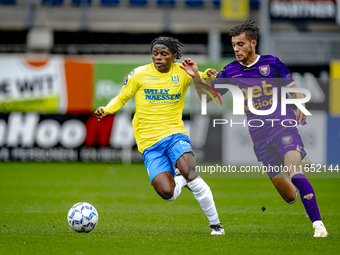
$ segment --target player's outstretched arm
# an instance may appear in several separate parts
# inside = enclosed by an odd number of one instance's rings
[[[100,121],[103,117],[109,114],[113,114],[116,112],[128,102],[131,97],[135,94],[138,88],[138,79],[133,79],[137,77],[136,73],[133,77],[131,76],[135,73],[133,70],[132,74],[129,74],[128,78],[122,88],[122,89],[119,94],[115,97],[104,107],[98,107],[96,111],[94,113],[95,117]]]
[[[296,117],[296,120],[299,124],[303,124],[306,120],[307,117],[298,107],[295,113]],[[305,98],[304,94],[299,92],[296,92],[292,93],[292,98],[295,99],[300,99]],[[297,88],[298,87],[294,84],[290,87],[295,88]],[[302,105],[305,107],[305,104]]]
[[[95,116],[98,120],[99,121],[101,120],[105,112],[105,111],[102,107],[98,107],[94,113]]]
[[[206,89],[206,87],[204,86],[199,73],[197,65],[193,60],[185,58],[180,67],[181,68],[189,75],[193,78],[194,83],[196,91],[200,99],[202,98],[202,94],[208,95],[207,96],[207,102],[213,101],[212,100],[212,99],[209,94],[208,94],[203,90],[201,89]],[[209,69],[207,72],[207,76],[210,77],[211,77],[217,74],[217,71],[213,69]]]

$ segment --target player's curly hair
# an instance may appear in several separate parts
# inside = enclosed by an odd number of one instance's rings
[[[238,36],[242,33],[245,33],[249,40],[254,40],[258,41],[259,29],[255,24],[255,21],[249,20],[248,19],[245,23],[238,25],[232,28],[231,31],[230,36],[233,37]]]
[[[168,44],[169,45],[165,45],[170,49],[173,54],[177,54],[177,55],[176,59],[180,59],[182,56],[182,50],[185,45],[178,40],[174,38],[170,37],[165,37],[161,36],[159,37],[154,39],[151,43],[151,52],[152,50],[154,45],[158,43],[155,42],[160,41],[162,41]]]

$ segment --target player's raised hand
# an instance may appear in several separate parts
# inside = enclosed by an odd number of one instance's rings
[[[189,58],[188,60],[186,57],[180,66],[183,70],[187,72],[187,74],[191,76],[193,78],[197,78],[201,77],[199,75],[197,64],[194,61]]]
[[[212,69],[208,69],[207,72],[206,71],[208,77],[215,77],[218,73],[215,69],[211,68]]]
[[[102,114],[103,115],[105,111],[104,110],[102,107],[98,107],[96,111],[94,113],[95,116],[98,120],[99,122],[102,118]]]
[[[295,113],[296,117],[296,121],[300,124],[303,124],[306,120],[307,117],[298,107]],[[302,105],[305,106],[305,104]]]

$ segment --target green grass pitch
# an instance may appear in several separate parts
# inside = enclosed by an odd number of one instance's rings
[[[210,236],[209,223],[189,189],[183,189],[179,198],[173,202],[164,202],[156,193],[150,184],[144,165],[134,164],[127,166],[119,164],[51,163],[0,163],[0,254],[121,254],[340,254],[340,204],[339,179],[314,178],[310,180],[314,187],[323,219],[330,234],[330,238],[313,238],[312,224],[307,217],[300,199],[293,205],[286,204],[276,191],[268,178],[209,178],[205,179],[212,190],[220,218],[226,230],[226,236]],[[84,201],[93,204],[99,212],[99,223],[91,233],[77,233],[70,229],[67,222],[67,212],[74,203]]]

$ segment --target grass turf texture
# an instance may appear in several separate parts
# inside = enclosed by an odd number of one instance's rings
[[[226,230],[226,236],[210,236],[209,223],[190,191],[183,189],[179,198],[173,202],[164,202],[156,193],[150,184],[144,165],[136,164],[125,166],[117,164],[53,163],[0,163],[0,254],[177,254],[338,254],[340,247],[339,215],[340,209],[340,194],[338,190],[339,179],[310,179],[315,190],[324,222],[331,236],[327,238],[313,238],[312,224],[307,217],[300,199],[293,205],[288,205],[280,197],[269,180],[264,178],[247,179],[207,178],[206,181],[212,190],[221,220]],[[99,223],[91,233],[76,233],[67,226],[67,212],[74,203],[84,201],[93,204],[99,212]]]

